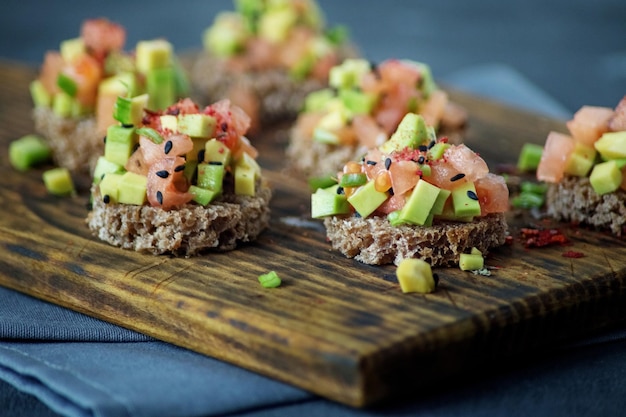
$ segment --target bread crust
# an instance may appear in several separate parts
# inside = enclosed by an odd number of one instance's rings
[[[410,225],[392,226],[385,217],[375,216],[364,218],[355,216],[347,217],[332,216],[324,219],[328,239],[334,248],[346,256],[367,264],[379,265],[392,263],[398,265],[404,258],[419,258],[428,262],[433,266],[447,266],[458,264],[460,253],[468,253],[474,246],[486,255],[490,249],[504,244],[508,231],[508,227],[504,213],[492,213],[467,223],[447,221],[438,222],[429,227],[414,226]]]
[[[549,184],[546,199],[547,214],[557,220],[588,225],[598,229],[607,230],[617,236],[624,235],[626,224],[626,191],[619,189],[612,193],[599,195],[593,190],[588,177],[580,177],[566,176],[558,184]]]
[[[36,107],[33,111],[33,118],[36,132],[44,137],[52,149],[54,162],[59,166],[67,168],[73,173],[88,175],[92,172],[99,155],[103,154],[104,146],[103,136],[97,132],[95,117],[91,116],[80,118],[69,118],[59,117],[48,107]]]
[[[270,216],[269,204],[272,193],[270,188],[265,184],[261,184],[255,196],[244,196],[228,194],[206,206],[189,203],[178,209],[167,210],[147,205],[105,204],[96,186],[92,189],[93,205],[86,221],[91,232],[100,239],[112,245],[123,248],[156,255],[167,254],[190,257],[210,250],[223,251],[235,249],[238,244],[255,240],[262,231],[268,227]]]

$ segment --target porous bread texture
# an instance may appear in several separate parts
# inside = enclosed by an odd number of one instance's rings
[[[52,149],[54,162],[59,166],[67,168],[73,173],[89,175],[92,171],[99,156],[103,154],[104,146],[103,135],[97,132],[95,117],[91,116],[80,118],[70,118],[57,116],[49,107],[36,107],[33,112],[35,131],[45,139]]]
[[[279,69],[270,69],[263,71],[254,71],[238,72],[230,70],[224,60],[205,53],[199,55],[193,64],[190,73],[192,84],[204,101],[213,102],[229,97],[231,89],[235,86],[250,91],[259,101],[259,118],[264,126],[275,122],[294,118],[301,109],[305,98],[308,93],[326,87],[323,83],[316,79],[298,80],[290,76],[287,71]]]
[[[620,189],[611,193],[600,195],[593,190],[588,177],[565,176],[558,184],[549,184],[546,200],[547,213],[556,220],[584,224],[600,229],[608,230],[616,236],[623,236],[626,223],[626,191]]]
[[[270,214],[269,202],[272,194],[271,189],[265,184],[261,184],[255,196],[245,196],[228,194],[206,206],[189,203],[178,209],[167,210],[147,205],[105,204],[96,187],[92,189],[93,205],[87,219],[88,226],[94,235],[109,244],[123,248],[156,255],[167,254],[190,257],[211,250],[225,251],[235,249],[239,243],[254,241],[269,224]]]
[[[483,254],[487,254],[490,249],[504,244],[509,229],[504,213],[492,213],[469,222],[456,222],[448,221],[436,223],[429,227],[408,225],[392,226],[386,217],[375,216],[364,218],[355,216],[347,217],[332,216],[324,219],[327,236],[333,248],[346,256],[367,264],[378,265],[391,263],[398,265],[404,258],[420,258],[434,266],[450,266],[458,263],[461,253],[469,253],[472,247],[479,249]]]

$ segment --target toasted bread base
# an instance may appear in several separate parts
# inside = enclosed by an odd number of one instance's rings
[[[270,216],[269,202],[272,194],[269,187],[262,185],[254,197],[229,194],[206,206],[189,203],[178,209],[167,210],[146,205],[139,206],[124,204],[105,204],[96,187],[93,191],[93,205],[87,219],[87,224],[92,233],[100,239],[112,245],[127,249],[156,255],[165,254],[190,257],[210,250],[225,251],[235,249],[239,243],[254,241],[262,231],[268,227]]]
[[[626,191],[619,189],[613,193],[598,195],[593,189],[588,178],[566,176],[557,184],[550,184],[546,196],[547,214],[557,220],[588,225],[598,229],[607,230],[617,236],[621,236],[625,233],[626,221]]]
[[[67,168],[73,173],[89,175],[95,166],[98,156],[103,154],[104,146],[103,136],[97,133],[95,117],[75,118],[65,118],[57,116],[50,108],[38,107],[33,110],[33,116],[36,132],[44,137],[52,149],[54,162],[59,166]]]
[[[377,216],[365,218],[357,217],[329,217],[324,220],[328,238],[333,248],[346,256],[367,264],[379,265],[392,263],[398,265],[404,258],[420,258],[435,266],[447,266],[458,264],[460,253],[469,253],[472,247],[479,249],[483,254],[487,254],[490,249],[504,244],[508,230],[504,213],[493,213],[468,223],[456,222],[440,222],[428,227],[406,225],[392,226],[386,218]]]

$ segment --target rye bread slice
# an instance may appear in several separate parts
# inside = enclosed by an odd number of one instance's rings
[[[367,264],[379,265],[392,263],[398,265],[403,258],[419,258],[428,262],[433,266],[447,266],[458,264],[460,253],[469,253],[474,246],[486,255],[490,249],[504,244],[508,231],[507,222],[503,213],[494,213],[476,219],[471,222],[438,222],[429,227],[414,226],[408,225],[392,226],[385,217],[376,216],[364,218],[354,216],[348,217],[335,216],[324,219],[328,238],[333,248],[346,256]]]
[[[547,213],[556,220],[588,225],[598,229],[607,230],[617,236],[621,236],[625,233],[626,221],[626,191],[619,189],[612,193],[599,195],[593,190],[588,177],[580,177],[566,176],[558,184],[549,184],[546,200]]]
[[[165,254],[190,257],[210,250],[225,251],[235,249],[240,243],[251,242],[269,225],[270,213],[269,203],[272,193],[270,188],[263,183],[254,197],[226,194],[218,201],[213,202],[207,206],[189,203],[178,209],[167,210],[147,205],[105,204],[97,188],[92,189],[93,201],[92,209],[87,218],[87,224],[92,233],[100,239],[112,245],[127,249],[156,255]]]

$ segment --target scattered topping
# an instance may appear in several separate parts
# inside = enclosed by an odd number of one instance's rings
[[[402,260],[398,266],[396,273],[397,278],[403,293],[408,293],[415,292],[423,294],[432,292],[436,289],[438,278],[435,280],[436,275],[433,274],[430,264],[429,264],[423,260],[414,258],[408,258]]]
[[[484,269],[484,259],[481,251],[474,247],[473,247],[469,254],[464,253],[460,254],[459,265],[460,269],[464,271],[476,271]]]
[[[258,277],[258,280],[260,283],[264,288],[275,288],[280,286],[282,282],[280,278],[276,272],[274,271],[270,271],[269,273],[263,274]]]
[[[9,146],[9,159],[12,166],[19,171],[24,171],[36,165],[49,161],[52,153],[51,149],[44,139],[36,135],[26,135],[18,139],[11,142]]]
[[[45,171],[42,176],[45,187],[50,194],[61,196],[71,195],[75,193],[75,188],[69,169],[62,167],[58,167]]]
[[[581,258],[585,256],[584,253],[570,250],[563,253],[562,256],[568,258]]]
[[[553,245],[565,245],[569,243],[568,239],[560,230],[552,228],[547,229],[521,228],[521,236],[523,243],[526,248],[539,247],[543,247]]]
[[[522,147],[519,156],[517,164],[517,168],[522,172],[528,172],[536,170],[540,162],[543,151],[543,146],[531,143],[525,143]]]

